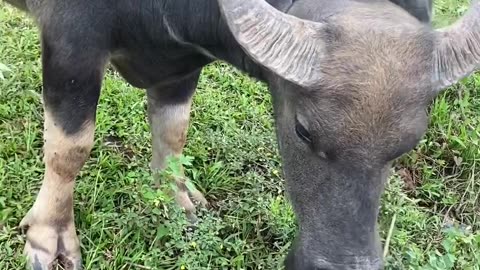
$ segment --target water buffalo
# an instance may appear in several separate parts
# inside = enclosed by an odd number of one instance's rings
[[[184,146],[192,97],[202,67],[217,59],[224,60],[254,77],[268,83],[273,100],[278,143],[282,158],[287,190],[299,223],[299,233],[285,261],[286,269],[383,269],[377,225],[379,202],[392,161],[416,146],[427,128],[427,106],[439,92],[474,71],[480,62],[480,4],[474,3],[467,14],[451,27],[436,30],[430,26],[431,0],[268,0],[90,0],[5,0],[29,13],[35,20],[41,33],[43,74],[45,171],[42,186],[34,204],[21,223],[27,234],[25,251],[34,270],[48,269],[54,260],[61,259],[69,269],[81,269],[81,254],[73,216],[73,197],[74,179],[88,158],[94,140],[95,116],[105,65],[110,61],[130,84],[147,90],[149,121],[152,127],[153,169],[163,169],[167,155],[180,155]],[[182,181],[178,180],[177,202],[190,214],[195,210],[192,198],[205,202],[202,194],[189,194]]]

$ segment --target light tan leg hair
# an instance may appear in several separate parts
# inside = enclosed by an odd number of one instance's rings
[[[75,231],[73,208],[73,195],[75,178],[88,158],[94,141],[94,123],[86,123],[78,134],[67,136],[55,122],[52,116],[46,111],[44,126],[44,152],[45,174],[40,191],[33,206],[21,222],[20,226],[26,230],[26,240],[25,252],[34,270],[48,270],[57,258],[65,269],[81,269],[81,258],[79,240]]]
[[[181,155],[185,144],[191,106],[191,100],[182,104],[177,104],[173,105],[167,104],[159,104],[149,97],[149,119],[152,132],[152,150],[153,154],[151,166],[154,171],[163,170],[166,165],[166,158],[170,155],[177,156]],[[191,221],[195,221],[195,206],[190,197],[199,202],[205,206],[207,202],[202,193],[198,192],[189,193],[182,178],[176,180],[178,191],[175,197],[178,204],[185,209],[187,216]]]

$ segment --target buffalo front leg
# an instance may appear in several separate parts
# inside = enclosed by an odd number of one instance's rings
[[[44,88],[43,92],[44,102],[44,157],[45,169],[43,181],[35,202],[20,224],[26,235],[25,253],[29,262],[29,266],[35,270],[46,270],[53,269],[56,264],[62,265],[64,269],[81,270],[81,259],[80,244],[75,229],[73,207],[74,182],[77,175],[88,158],[93,145],[94,137],[96,107],[100,90],[103,67],[102,55],[93,51],[86,52],[80,47],[77,55],[76,47],[69,44],[63,44],[58,39],[52,43],[44,37],[43,44],[43,78]]]
[[[20,226],[26,230],[26,241],[25,252],[34,270],[51,269],[56,259],[68,269],[80,269],[81,259],[78,239],[76,235],[73,217],[73,200],[74,178],[88,157],[93,141],[93,134],[94,128],[93,123],[86,123],[79,132],[74,135],[67,135],[58,125],[52,114],[47,111],[45,115],[45,121],[44,150],[45,174],[40,191],[33,206],[21,222]]]
[[[165,169],[168,156],[177,157],[181,155],[185,144],[191,106],[192,96],[196,86],[199,74],[197,72],[187,78],[168,85],[147,90],[148,100],[148,113],[152,134],[152,159],[151,166],[155,176],[159,177],[158,171]],[[207,202],[202,193],[197,190],[188,190],[184,177],[174,179],[176,185],[175,198],[176,202],[184,209],[188,218],[193,222],[196,220],[195,211],[195,206],[191,199],[193,199],[205,206]]]

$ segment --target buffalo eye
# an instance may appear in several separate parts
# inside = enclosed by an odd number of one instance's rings
[[[308,131],[296,118],[295,121],[295,131],[298,137],[301,139],[306,143],[311,144],[312,142],[311,134]]]

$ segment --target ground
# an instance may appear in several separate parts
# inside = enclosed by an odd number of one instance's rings
[[[200,223],[195,230],[188,229],[184,215],[169,203],[167,196],[151,187],[154,182],[149,170],[150,135],[145,112],[146,101],[144,92],[127,85],[115,72],[109,70],[104,84],[98,111],[95,147],[90,159],[78,178],[76,189],[75,220],[82,245],[85,269],[279,269],[295,232],[295,219],[284,192],[279,158],[274,137],[270,97],[264,84],[254,81],[224,63],[217,62],[204,69],[195,98],[185,155],[195,158],[187,168],[188,175],[212,204],[211,210],[200,212]],[[468,78],[441,94],[430,107],[431,118],[429,131],[417,148],[397,161],[382,201],[381,215],[379,220],[388,269],[480,269],[480,74]],[[31,20],[4,4],[0,4],[0,104],[0,269],[16,270],[24,267],[21,256],[24,241],[16,226],[33,203],[42,178],[42,123],[41,86],[38,33]],[[436,0],[436,25],[445,25],[467,10],[465,1]]]

